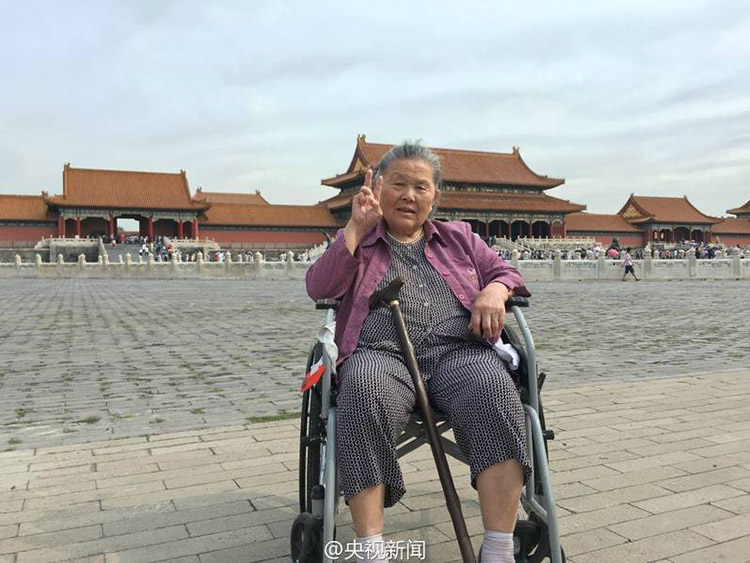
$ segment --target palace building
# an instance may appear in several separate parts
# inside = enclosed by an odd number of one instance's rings
[[[716,235],[715,238],[723,243],[731,246],[738,245],[741,247],[746,247],[750,246],[750,200],[740,207],[727,210],[727,213],[734,214],[736,218],[725,218],[713,228],[713,233]]]
[[[463,220],[471,223],[474,231],[481,235],[515,239],[520,236],[532,237],[566,237],[566,215],[584,210],[586,206],[549,196],[546,191],[564,184],[564,179],[552,178],[534,173],[523,160],[518,148],[514,147],[511,153],[501,153],[435,148],[430,148],[441,158],[443,170],[442,194],[434,215],[437,220]],[[352,198],[363,182],[365,171],[376,166],[392,145],[367,142],[365,135],[358,135],[353,156],[346,171],[336,176],[323,180],[322,184],[339,190],[338,194],[322,202],[335,218],[345,221],[349,216]]]
[[[177,174],[165,173],[86,169],[72,168],[68,162],[63,169],[63,195],[50,196],[43,191],[43,199],[49,211],[56,214],[58,219],[58,237],[80,237],[102,235],[114,236],[117,232],[117,222],[118,218],[138,220],[140,226],[139,233],[153,240],[155,236],[165,236],[181,238],[199,238],[198,216],[209,207],[192,199],[184,169]]]
[[[659,197],[631,195],[616,215],[597,215],[585,213],[572,214],[568,218],[569,223],[568,232],[571,236],[590,237],[608,245],[615,236],[621,244],[638,247],[656,243],[671,244],[686,240],[697,242],[719,242],[726,245],[750,246],[750,202],[739,208],[728,210],[739,218],[716,218],[706,215],[700,211],[686,197]]]

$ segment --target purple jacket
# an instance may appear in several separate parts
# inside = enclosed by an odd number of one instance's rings
[[[382,218],[377,226],[364,237],[353,257],[346,247],[342,229],[338,232],[335,240],[322,256],[309,269],[306,276],[306,288],[311,299],[339,299],[340,303],[337,314],[335,341],[339,349],[338,365],[350,356],[356,347],[364,321],[369,311],[369,300],[390,267],[392,257],[384,222]],[[445,278],[446,283],[468,311],[480,291],[493,282],[502,282],[518,296],[530,296],[519,272],[504,261],[475,234],[468,223],[459,221],[445,222],[427,220],[424,224],[426,260]]]

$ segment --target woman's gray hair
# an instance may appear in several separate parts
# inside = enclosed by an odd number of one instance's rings
[[[422,160],[433,168],[433,181],[437,190],[439,190],[442,180],[442,167],[440,159],[435,153],[428,148],[422,145],[420,140],[415,141],[406,141],[390,149],[383,157],[375,170],[374,181],[380,176],[384,176],[392,162],[400,160]]]

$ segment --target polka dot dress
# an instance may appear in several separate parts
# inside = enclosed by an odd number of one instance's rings
[[[527,477],[531,469],[526,449],[524,412],[517,389],[505,363],[488,343],[472,334],[469,328],[470,315],[425,257],[425,240],[405,244],[391,238],[392,264],[377,289],[382,289],[399,275],[405,282],[400,293],[400,301],[408,332],[414,346],[419,366],[433,407],[447,414],[452,423],[457,444],[470,463],[472,487],[476,488],[476,476],[501,460],[514,459],[523,464]],[[341,486],[346,501],[363,490],[381,483],[386,484],[385,507],[392,507],[406,491],[396,454],[396,442],[417,403],[413,383],[401,354],[397,331],[389,308],[383,307],[369,312],[364,323],[356,350],[340,368],[337,417],[338,433],[337,459]]]

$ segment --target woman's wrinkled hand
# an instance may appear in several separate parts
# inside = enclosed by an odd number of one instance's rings
[[[379,201],[380,193],[383,183],[383,176],[379,177],[373,189],[372,184],[373,172],[369,169],[365,175],[364,183],[357,194],[352,198],[352,206],[351,217],[344,229],[348,249],[353,253],[360,241],[372,228],[376,226],[382,216],[382,212]]]
[[[469,326],[470,330],[476,335],[484,338],[488,340],[492,340],[499,336],[505,324],[505,304],[511,295],[511,293],[507,287],[501,283],[491,283],[479,293],[472,306],[471,313],[471,320]]]

